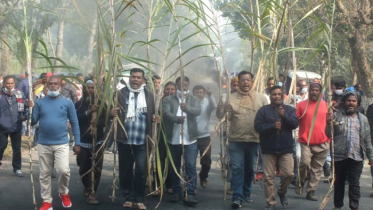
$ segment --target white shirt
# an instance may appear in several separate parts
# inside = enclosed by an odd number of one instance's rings
[[[217,105],[213,95],[212,95],[208,98],[203,98],[203,100],[201,102],[201,113],[200,115],[196,117],[198,132],[198,138],[202,138],[210,136],[210,120],[211,114],[214,109],[216,109]],[[210,100],[213,103],[211,104],[210,105]]]
[[[172,140],[171,144],[174,145],[182,145],[180,144],[189,145],[194,143],[197,141],[196,139],[192,140],[190,140],[189,135],[187,119],[187,115],[186,113],[182,113],[180,106],[178,107],[177,116],[182,116],[182,115],[186,117],[184,121],[184,124],[181,125],[181,124],[174,123],[172,135]],[[181,126],[183,126],[183,134],[182,136],[181,133]],[[182,103],[181,100],[182,99],[178,96],[179,103]],[[185,97],[184,99],[184,104],[185,102]],[[183,139],[182,138],[183,135]]]

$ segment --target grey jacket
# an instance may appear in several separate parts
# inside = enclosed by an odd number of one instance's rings
[[[342,159],[348,159],[348,141],[347,137],[348,127],[348,122],[346,114],[342,111],[334,112],[334,150],[335,158]],[[370,128],[367,118],[362,113],[357,112],[360,123],[360,143],[362,155],[362,159],[366,157],[372,161],[373,159],[373,152],[371,139]],[[325,131],[326,135],[331,139],[331,126],[327,125]]]
[[[179,101],[176,94],[167,97],[163,101],[162,108],[163,112],[164,130],[165,128],[166,135],[168,142],[172,142],[172,137],[173,127],[175,123],[178,123],[178,118],[177,113],[179,106]],[[200,100],[196,96],[190,95],[186,98],[186,106],[187,122],[189,134],[189,138],[194,140],[198,138],[198,132],[196,118],[198,116],[201,114],[201,107]]]
[[[70,99],[75,103],[78,101],[77,98],[76,91],[74,86],[66,82],[64,85],[61,85],[61,95],[62,95]]]

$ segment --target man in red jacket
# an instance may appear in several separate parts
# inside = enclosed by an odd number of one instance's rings
[[[319,82],[310,84],[309,99],[301,102],[297,104],[297,114],[300,119],[299,128],[299,142],[301,146],[301,159],[299,167],[299,178],[295,188],[295,192],[300,195],[302,194],[304,184],[308,179],[308,183],[306,188],[307,194],[306,199],[313,201],[317,201],[318,199],[314,193],[317,188],[325,161],[329,150],[329,140],[324,131],[327,121],[327,115],[328,113],[327,102],[318,99],[322,96],[322,86]],[[310,136],[310,130],[313,120],[315,111],[317,114],[312,133]],[[319,104],[318,109],[316,109],[318,102]]]

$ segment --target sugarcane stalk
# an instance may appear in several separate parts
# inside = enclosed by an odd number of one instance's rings
[[[24,0],[23,1],[24,22],[23,35],[23,39],[25,47],[26,57],[26,68],[28,76],[29,91],[28,96],[28,100],[32,101],[33,100],[32,85],[32,74],[31,57],[32,43],[30,39],[29,38],[27,27],[28,26],[26,17],[27,11],[26,1]],[[30,176],[32,195],[33,202],[34,208],[36,210],[37,206],[35,194],[35,186],[33,177],[32,146],[31,124],[32,112],[32,107],[29,107],[28,117],[27,124],[28,144],[29,148],[29,156],[30,172]]]

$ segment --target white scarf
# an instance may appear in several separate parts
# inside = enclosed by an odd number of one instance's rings
[[[189,90],[187,91],[183,91],[185,99],[184,97],[184,102],[186,97],[187,98],[190,92]],[[180,100],[181,98],[181,91],[179,90],[177,90],[177,96]]]
[[[129,100],[127,113],[126,118],[126,120],[135,121],[136,115],[138,113],[147,113],[147,106],[145,94],[144,89],[145,84],[143,84],[140,88],[135,90],[130,87],[130,86],[131,85],[127,86],[130,91],[129,94]],[[138,93],[136,106],[135,105],[135,98],[134,93]],[[135,108],[135,106],[136,107],[136,111]]]

